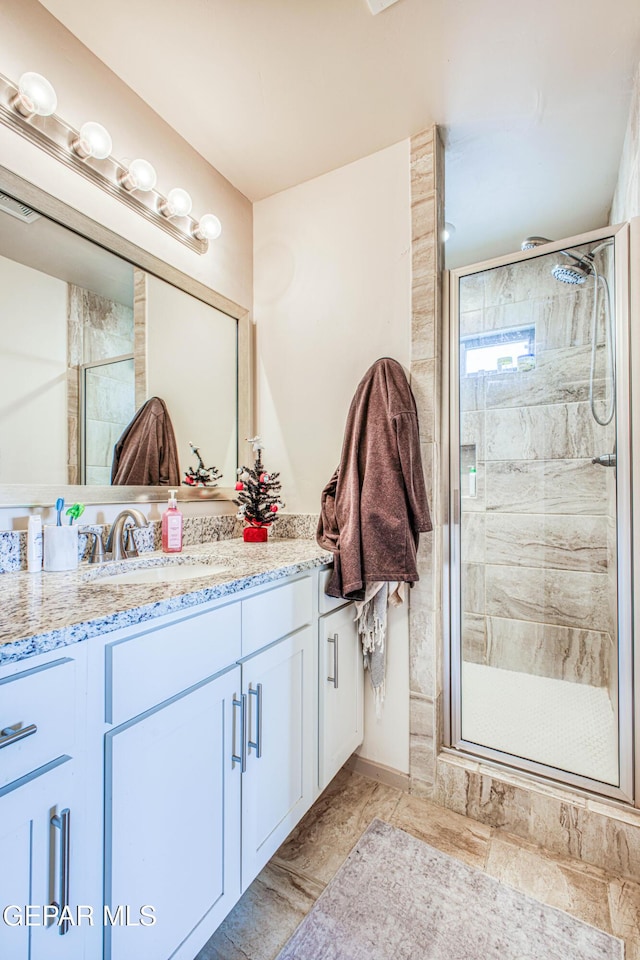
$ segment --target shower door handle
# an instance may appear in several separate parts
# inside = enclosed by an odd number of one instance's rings
[[[596,464],[604,467],[615,468],[617,459],[615,453],[594,457],[592,460],[592,464],[596,465]]]

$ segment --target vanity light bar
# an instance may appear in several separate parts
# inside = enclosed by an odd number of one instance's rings
[[[219,238],[222,228],[219,220],[214,214],[206,214],[198,221],[191,214],[192,200],[186,190],[175,186],[165,197],[155,189],[157,176],[153,165],[140,157],[127,165],[111,156],[112,142],[108,131],[96,121],[88,121],[77,131],[55,114],[57,99],[54,88],[45,78],[34,72],[23,74],[17,86],[0,73],[0,122],[83,176],[198,253],[205,254],[210,241]]]

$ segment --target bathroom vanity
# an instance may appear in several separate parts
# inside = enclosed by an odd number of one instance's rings
[[[32,638],[16,623],[14,640],[0,645],[0,841],[3,865],[0,875],[0,903],[17,905],[7,920],[23,919],[22,925],[0,924],[0,955],[18,959],[191,960],[363,738],[363,676],[352,606],[324,596],[329,556],[310,541],[275,541],[252,550],[234,539],[192,548],[175,561],[149,556],[111,568],[117,572],[160,568],[161,585],[114,581],[102,570],[60,575],[7,575],[7,586],[31,613],[40,631]],[[33,917],[42,924],[42,907],[52,903],[69,904],[68,925],[25,925],[25,905],[33,904]],[[193,563],[193,580],[185,571]]]

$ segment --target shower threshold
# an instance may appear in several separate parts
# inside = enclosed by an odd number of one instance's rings
[[[617,729],[616,717],[606,688],[518,672],[470,662],[462,662],[462,732],[463,740],[564,771],[614,785],[619,783]]]

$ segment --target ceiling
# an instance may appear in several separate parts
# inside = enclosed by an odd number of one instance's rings
[[[562,0],[402,0],[373,17],[365,0],[109,0],[40,0],[66,26],[243,193],[255,201],[336,168],[413,135],[434,122],[444,126],[447,155],[446,217],[457,229],[447,248],[451,266],[517,249],[521,237],[534,233],[560,238],[605,224],[611,202],[629,106],[632,75],[640,55],[640,3],[636,0]]]
[[[42,216],[30,223],[26,223],[3,211],[0,205],[0,256],[19,263],[66,282],[92,291],[109,300],[133,307],[133,269],[131,264],[79,235]]]

